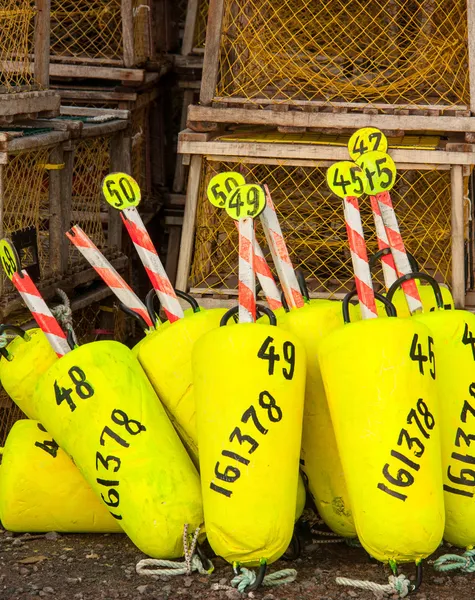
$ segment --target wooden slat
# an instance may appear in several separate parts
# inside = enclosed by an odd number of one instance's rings
[[[133,0],[121,0],[122,35],[123,58],[124,66],[127,67],[131,67],[135,64],[134,41],[134,28],[133,5]]]
[[[194,155],[191,161],[188,182],[183,226],[182,231],[176,282],[176,287],[181,290],[186,291],[193,250],[195,225],[200,181],[202,160],[202,156]]]
[[[452,245],[452,293],[454,300],[455,308],[463,308],[465,300],[465,284],[464,261],[464,209],[463,186],[463,171],[461,166],[456,165],[451,168],[451,219],[452,231],[451,235]]]
[[[354,130],[364,127],[372,126],[384,130],[418,131],[457,132],[475,132],[475,119],[468,117],[451,117],[447,116],[439,117],[412,115],[393,115],[346,113],[334,114],[290,111],[284,112],[250,109],[226,108],[216,108],[199,105],[190,105],[188,115],[188,123],[199,122],[235,123],[242,124],[323,128],[327,129],[338,128],[344,128]]]
[[[69,133],[62,131],[54,131],[46,133],[41,133],[25,137],[15,138],[7,143],[8,152],[16,152],[22,150],[33,149],[55,144],[65,141],[69,139]]]
[[[62,216],[63,222],[61,226],[61,230],[63,239],[61,246],[61,268],[62,272],[66,272],[69,261],[69,246],[70,242],[64,233],[69,230],[74,223],[72,221],[72,188],[73,180],[74,158],[75,151],[73,147],[72,149],[63,150],[63,158],[65,166],[61,172],[61,186]]]
[[[467,1],[467,34],[468,52],[469,74],[470,104],[470,109],[473,115],[475,112],[475,3],[472,1]]]
[[[63,228],[64,220],[62,212],[62,192],[61,188],[62,180],[62,170],[49,170],[49,264],[54,276],[62,275],[64,263],[63,255],[64,241],[65,236]],[[58,145],[50,151],[49,161],[53,164],[63,164],[64,160],[62,146]]]
[[[192,53],[193,49],[194,38],[196,27],[196,22],[198,14],[199,8],[199,0],[188,0],[185,24],[184,33],[182,44],[182,49],[181,51],[182,55],[186,56]]]
[[[183,138],[179,137],[178,152],[182,154],[223,156],[224,157],[233,156],[251,158],[279,158],[291,160],[314,160],[333,161],[348,160],[348,151],[346,147],[315,144],[276,143],[238,142],[211,141],[207,142],[194,142],[182,141]],[[475,164],[475,153],[472,146],[472,152],[451,152],[434,150],[400,149],[390,149],[389,153],[397,163],[407,163],[437,165],[448,165],[452,164],[469,165]]]
[[[110,148],[111,158],[111,172],[123,172],[128,174],[132,174],[131,155],[131,140],[128,132],[120,131],[111,138]],[[118,210],[110,206],[109,211],[108,238],[108,246],[115,246],[120,249],[122,240],[122,222]]]
[[[143,83],[146,72],[142,69],[138,69],[115,67],[103,67],[83,65],[66,65],[52,63],[50,66],[50,75],[53,77],[68,77],[90,79],[103,79],[121,81]]]
[[[34,92],[24,92],[17,94],[0,94],[0,117],[5,117],[23,114],[36,114],[44,112],[55,114],[59,114],[60,102],[61,100],[60,95],[51,91],[36,91]]]
[[[111,115],[118,119],[130,119],[130,110],[123,110],[112,108],[102,109],[104,108],[80,107],[66,106],[62,105],[60,109],[61,115],[66,116],[76,116],[91,117],[107,115]]]
[[[204,55],[200,101],[204,106],[208,106],[212,101],[215,93],[218,77],[220,49],[221,34],[224,11],[224,0],[210,0],[208,16],[205,51]]]
[[[35,21],[35,28],[34,71],[35,83],[44,88],[49,88],[49,59],[50,37],[50,20],[51,0],[36,0],[37,15]]]

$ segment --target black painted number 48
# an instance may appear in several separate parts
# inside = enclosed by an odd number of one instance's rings
[[[73,366],[67,371],[75,387],[74,392],[81,399],[88,399],[94,395],[94,390],[90,384],[86,380],[86,376],[83,370],[77,366]],[[56,380],[54,383],[54,388],[56,403],[59,407],[63,401],[66,401],[72,413],[77,408],[72,398],[73,388],[68,388],[60,387]]]

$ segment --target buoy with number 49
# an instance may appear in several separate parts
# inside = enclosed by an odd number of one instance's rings
[[[119,522],[111,516],[106,508],[93,492],[69,457],[50,436],[39,422],[31,420],[20,420],[15,423],[9,433],[2,454],[2,461],[0,467],[0,520],[5,528],[14,532],[46,532],[53,531],[73,533],[78,532],[117,533],[122,532]]]

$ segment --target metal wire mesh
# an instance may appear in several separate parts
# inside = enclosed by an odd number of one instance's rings
[[[261,99],[287,103],[305,101],[348,102],[379,102],[387,104],[464,105],[469,103],[466,0],[327,0],[224,0],[225,9],[220,47],[220,73],[216,93],[219,98],[240,98],[257,103]]]
[[[148,141],[147,137],[149,130],[149,105],[148,104],[131,112],[131,149],[132,175],[139,185],[143,196],[145,198],[151,194],[149,154]]]
[[[204,48],[206,39],[206,31],[209,8],[209,0],[199,0],[199,5],[196,23],[195,27],[194,40],[194,48]]]
[[[51,4],[51,56],[77,58],[121,60],[123,52],[122,21],[121,16],[121,0],[53,0]]]
[[[72,188],[72,200],[73,222],[81,227],[85,232],[100,249],[106,246],[106,240],[103,223],[101,217],[101,206],[103,207],[105,216],[107,210],[102,196],[101,185],[103,179],[110,171],[110,136],[99,136],[81,139],[75,145]],[[84,260],[74,246],[69,245],[69,257],[70,263]]]
[[[123,64],[123,56],[124,52],[122,27],[121,0],[79,0],[74,2],[70,0],[52,0],[51,9],[51,56],[53,60],[57,57],[63,57],[83,62],[96,61],[108,64]],[[139,63],[149,58],[151,43],[150,9],[146,0],[134,0],[133,7],[133,32],[135,62]]]
[[[34,76],[32,68],[32,57],[34,53],[34,27],[36,11],[35,2],[30,0],[0,0],[0,93],[20,91],[28,91],[34,84]]]
[[[49,272],[49,229],[48,218],[49,198],[48,194],[49,186],[48,172],[44,168],[48,161],[50,147],[44,147],[36,150],[26,150],[10,155],[8,164],[4,165],[2,178],[3,186],[3,229],[5,237],[10,237],[16,232],[31,228],[36,232],[40,270],[44,276]],[[1,270],[1,286],[4,292],[14,290],[11,283]],[[22,254],[20,258],[23,266],[28,267],[34,258],[28,254]]]
[[[240,170],[249,182],[254,181],[268,184],[290,252],[294,266],[302,269],[306,274],[310,291],[334,297],[351,289],[354,285],[341,200],[330,193],[325,180],[326,169],[319,167],[294,166],[243,162],[217,162],[204,158],[197,212],[194,255],[192,263],[190,283],[193,288],[236,290],[238,270],[238,234],[233,222],[224,211],[213,207],[206,197],[206,190],[209,180],[217,173],[232,170]],[[450,171],[424,170],[399,170],[396,184],[391,194],[407,249],[416,257],[422,270],[435,276],[439,281],[449,282],[451,271],[451,218]],[[369,252],[377,252],[377,244],[369,201],[365,200],[360,203]],[[257,238],[263,249],[267,249],[262,227],[256,223]],[[382,286],[383,280],[380,272],[375,274],[375,280]],[[271,257],[267,254],[268,262],[272,264]]]

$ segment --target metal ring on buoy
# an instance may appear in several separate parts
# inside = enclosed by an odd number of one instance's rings
[[[419,272],[415,272],[408,274],[404,275],[399,278],[392,284],[387,293],[387,299],[391,302],[396,291],[404,282],[412,279],[416,279],[425,281],[429,283],[433,289],[436,300],[437,307],[440,309],[444,309],[444,304],[442,294],[440,287],[438,283],[434,278],[429,275],[425,273]]]
[[[351,322],[349,312],[349,303],[352,298],[358,294],[356,288],[344,296],[342,304],[343,319],[345,324],[349,324]],[[396,308],[388,298],[376,292],[375,291],[374,295],[377,300],[384,304],[388,317],[396,317],[397,313]]]
[[[264,314],[269,317],[269,322],[271,326],[277,326],[277,318],[272,310],[260,304],[256,304],[256,310],[258,318]],[[239,306],[235,306],[230,309],[225,313],[221,319],[220,323],[220,327],[226,326],[229,319],[231,317],[238,314],[239,310]]]

